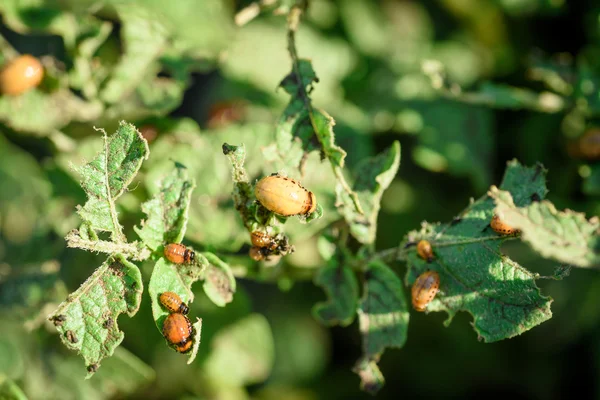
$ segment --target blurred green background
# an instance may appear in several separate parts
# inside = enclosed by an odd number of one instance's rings
[[[247,170],[253,179],[277,171],[277,163],[261,151],[273,142],[276,122],[289,97],[276,87],[290,69],[284,13],[291,1],[262,2],[263,13],[243,26],[235,26],[233,17],[251,1],[145,1],[3,0],[0,5],[1,62],[21,52],[41,57],[47,75],[39,88],[17,97],[0,96],[0,390],[19,392],[32,399],[93,399],[116,398],[173,399],[340,399],[365,398],[351,369],[361,352],[357,324],[328,330],[311,318],[311,307],[326,296],[309,280],[322,261],[317,251],[317,234],[341,218],[335,211],[332,170],[312,153],[303,184],[315,192],[326,216],[306,226],[291,220],[286,226],[297,251],[282,262],[305,272],[306,280],[275,282],[268,270],[258,279],[239,279],[235,301],[223,309],[214,306],[198,288],[190,314],[204,319],[199,359],[187,367],[186,358],[170,350],[154,326],[147,293],[136,317],[117,320],[126,337],[122,345],[91,380],[85,380],[84,361],[64,348],[46,316],[102,263],[104,256],[66,248],[63,236],[80,224],[74,208],[86,200],[70,164],[81,165],[100,149],[101,138],[94,126],[113,132],[121,119],[140,127],[150,143],[150,157],[130,190],[119,202],[119,214],[131,241],[136,239],[132,228],[143,217],[139,205],[157,191],[157,180],[172,168],[172,159],[187,165],[196,182],[185,243],[214,252],[235,267],[248,264],[249,238],[231,202],[230,166],[221,152],[222,142],[247,145]],[[568,147],[589,128],[600,123],[600,1],[528,0],[312,0],[297,36],[299,56],[310,58],[320,80],[313,93],[314,103],[335,117],[337,141],[347,152],[347,168],[401,140],[402,160],[399,174],[383,196],[376,248],[391,248],[423,221],[448,221],[490,185],[499,183],[507,161],[516,158],[528,166],[540,161],[548,170],[549,199],[558,207],[585,212],[588,217],[600,214],[600,162],[580,159]],[[582,398],[600,398],[600,276],[597,271],[577,269],[565,281],[538,281],[544,293],[553,297],[553,319],[517,338],[491,344],[478,343],[467,314],[458,315],[448,328],[443,327],[444,315],[412,313],[405,349],[385,352],[380,365],[387,381],[378,398],[429,396],[468,399],[492,395],[520,399],[560,399],[578,392]],[[530,270],[549,276],[557,263],[542,260],[522,243],[511,243],[503,250]],[[146,283],[153,266],[140,265]],[[402,275],[404,265],[393,266]]]

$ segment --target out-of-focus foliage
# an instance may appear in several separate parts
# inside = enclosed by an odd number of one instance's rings
[[[600,213],[600,161],[583,151],[585,133],[599,125],[598,3],[542,0],[443,0],[438,2],[337,0],[287,0],[150,1],[0,0],[0,64],[24,53],[40,57],[46,73],[40,86],[20,96],[0,97],[0,397],[40,399],[167,398],[298,399],[358,397],[358,386],[382,396],[480,398],[483,393],[550,399],[573,394],[573,382],[586,381],[583,397],[599,397],[595,374],[600,366],[597,338],[600,333],[597,218]],[[256,180],[277,171],[297,179],[317,197],[319,212],[307,218],[264,215],[252,195]],[[190,305],[190,321],[196,321],[193,356],[186,358],[167,347],[160,331],[166,312],[158,303],[159,293],[174,290]],[[258,264],[248,258],[250,231],[257,227],[287,238],[296,252]],[[427,268],[440,273],[442,290],[423,314],[408,309],[411,282]],[[248,222],[237,213],[235,163],[223,155],[224,142],[243,148],[247,210],[257,211]],[[180,241],[196,251],[197,264],[178,266],[163,258],[163,245]],[[131,146],[118,144],[122,157],[102,159],[104,138],[94,127],[120,132]],[[522,232],[504,239],[486,225],[494,212]],[[433,243],[435,260],[427,264],[409,243],[425,237]],[[511,165],[498,191],[507,160],[516,158],[528,166],[540,161],[547,170]],[[476,342],[470,319],[477,333],[485,342],[527,333],[491,346]],[[444,329],[442,309],[455,321]],[[86,363],[61,343],[81,351]]]

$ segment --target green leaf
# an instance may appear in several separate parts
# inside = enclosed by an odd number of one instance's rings
[[[94,374],[103,359],[112,355],[115,349],[123,341],[124,333],[118,329],[117,319],[120,314],[126,313],[130,316],[135,315],[140,305],[143,286],[139,269],[119,254],[108,258],[81,286],[78,290],[69,295],[66,301],[60,304],[58,308],[49,316],[49,320],[53,321],[59,332],[62,341],[69,349],[77,350],[83,358],[88,369],[88,378]]]
[[[439,100],[434,102],[420,102],[416,104],[414,113],[422,119],[422,127],[418,133],[419,145],[414,148],[412,155],[415,162],[424,168],[436,172],[445,172],[457,176],[468,176],[477,190],[483,190],[488,187],[491,181],[492,158],[494,149],[494,137],[493,133],[494,123],[492,111],[488,109],[446,100]]]
[[[33,89],[19,96],[0,96],[0,120],[14,130],[32,133],[42,136],[46,136],[63,127],[74,120],[84,122],[96,120],[100,117],[103,111],[103,106],[97,102],[85,102],[68,90],[61,89],[51,94],[43,93],[37,89]]]
[[[10,379],[0,375],[0,400],[27,400],[27,397],[24,392],[20,389],[18,385]]]
[[[587,220],[584,214],[569,210],[563,211],[557,211],[554,205],[548,201],[534,202],[528,206],[520,208],[515,205],[510,193],[492,186],[488,194],[495,199],[497,205],[495,212],[501,220],[516,229],[520,229],[522,239],[528,243],[542,256],[555,259],[562,262],[583,267],[600,266],[600,222],[597,217]]]
[[[259,314],[251,314],[251,315],[223,329],[217,333],[212,342],[212,348],[209,356],[204,365],[204,369],[210,379],[221,385],[239,387],[263,382],[269,377],[274,363],[275,355],[273,336],[267,319]]]
[[[161,189],[152,199],[142,204],[142,210],[149,216],[146,220],[142,221],[141,228],[135,227],[133,228],[145,244],[155,252],[160,246],[166,243],[180,243],[185,235],[188,218],[188,214],[192,192],[195,187],[194,181],[189,179],[186,168],[180,164],[176,163],[174,172],[164,178],[160,184]]]
[[[583,192],[589,195],[594,196],[600,196],[600,163],[596,163],[591,165],[589,175],[585,176],[582,188]]]
[[[353,271],[333,258],[328,261],[326,266],[320,269],[315,278],[315,284],[322,287],[326,291],[329,301],[316,304],[313,310],[313,314],[321,323],[331,326],[335,325],[348,326],[354,319],[357,307],[359,292],[357,279]]]
[[[165,292],[175,292],[188,306],[193,302],[194,296],[190,286],[202,277],[203,270],[208,266],[208,262],[201,254],[196,254],[196,263],[192,264],[173,264],[163,257],[158,260],[153,269],[148,288],[148,292],[151,297],[153,318],[158,329],[162,335],[162,326],[169,312],[163,308],[159,301],[159,296]],[[194,342],[192,350],[189,354],[188,365],[195,359],[200,341],[202,321],[198,320],[194,325]]]
[[[396,140],[391,148],[372,158],[366,160],[357,167],[355,183],[353,189],[358,195],[364,214],[356,212],[352,200],[339,184],[336,191],[340,211],[349,225],[351,234],[360,242],[364,244],[374,243],[377,230],[377,220],[382,194],[394,179],[400,165],[400,143]]]
[[[357,194],[351,190],[343,175],[344,160],[346,156],[346,152],[336,144],[333,129],[336,121],[324,111],[314,108],[311,103],[310,93],[312,89],[312,83],[318,80],[310,62],[311,61],[298,59],[295,48],[294,30],[288,33],[289,40],[288,44],[292,61],[292,71],[280,84],[292,97],[279,122],[276,137],[278,152],[285,166],[296,168],[302,173],[304,166],[305,155],[315,150],[319,150],[323,158],[328,159],[340,186],[350,197],[357,212],[363,213]],[[301,142],[301,148],[294,146],[294,142]]]
[[[107,103],[116,103],[135,90],[146,77],[146,73],[154,62],[158,59],[166,44],[167,34],[165,27],[143,8],[132,4],[116,4],[116,8],[123,25],[122,35],[125,51],[118,63],[112,71],[109,79],[100,93],[100,98]]]
[[[361,378],[360,389],[368,393],[374,395],[384,386],[385,380],[376,362],[366,357],[362,357],[357,362],[353,368],[353,372],[357,374]]]
[[[143,161],[148,157],[149,151],[147,143],[133,125],[121,121],[118,131],[109,138],[104,131],[104,149],[89,163],[77,169],[82,177],[81,185],[87,194],[89,199],[83,207],[79,209],[79,216],[95,230],[111,232],[112,239],[117,242],[125,241],[117,216],[115,201],[122,195],[137,173]]]
[[[479,337],[486,342],[492,342],[516,336],[551,318],[550,305],[553,299],[541,295],[540,291],[535,282],[536,275],[528,271],[517,263],[501,253],[500,246],[507,238],[494,232],[489,226],[494,210],[494,200],[486,195],[471,203],[453,222],[445,224],[424,224],[420,232],[414,231],[408,234],[406,245],[413,244],[422,239],[428,240],[433,247],[434,259],[430,264],[418,256],[414,246],[407,249],[408,259],[407,284],[412,284],[416,277],[427,270],[436,271],[440,277],[440,292],[427,307],[428,311],[446,311],[449,317],[444,324],[449,324],[457,311],[467,311],[474,317],[473,326]],[[532,167],[524,167],[515,160],[509,162],[500,188],[510,192],[522,206],[528,205],[535,199],[541,199],[546,193],[544,168],[539,165]]]
[[[359,322],[359,328],[363,338],[363,348],[364,356],[371,360],[378,360],[386,348],[401,348],[406,341],[409,318],[408,308],[406,302],[402,282],[394,272],[386,265],[380,261],[376,260],[368,264],[365,274],[364,293],[358,308]]]
[[[219,259],[216,255],[208,252],[201,253],[201,255],[206,258],[208,265],[205,271],[203,288],[206,294],[215,305],[222,307],[231,302],[236,289],[236,281],[228,264]]]

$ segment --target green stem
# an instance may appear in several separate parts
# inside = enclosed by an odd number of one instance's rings
[[[78,230],[72,230],[65,238],[67,242],[67,246],[73,248],[79,248],[90,251],[111,254],[121,254],[127,258],[139,261],[147,260],[150,256],[150,251],[146,248],[139,248],[137,242],[129,243],[117,243],[109,241],[83,239],[80,235]]]

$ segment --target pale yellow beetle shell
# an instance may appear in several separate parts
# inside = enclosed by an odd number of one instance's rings
[[[255,191],[255,196],[262,205],[270,211],[283,216],[290,216],[302,214],[309,214],[315,211],[317,205],[315,195],[306,189],[297,181],[293,179],[277,175],[272,175],[262,179],[256,184]]]

